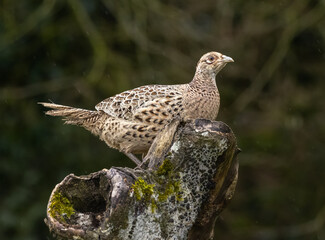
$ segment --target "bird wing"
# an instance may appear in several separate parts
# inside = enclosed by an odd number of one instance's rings
[[[140,87],[130,90],[121,93],[106,99],[96,105],[95,109],[103,111],[109,115],[124,119],[126,120],[139,121],[141,122],[146,114],[156,116],[158,109],[160,109],[164,106],[171,106],[175,107],[177,105],[173,105],[175,101],[180,101],[185,84],[182,85],[149,85]],[[150,120],[154,121],[154,117]],[[166,113],[164,110],[164,116]]]

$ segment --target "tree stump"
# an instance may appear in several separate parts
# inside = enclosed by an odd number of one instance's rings
[[[174,119],[155,139],[141,167],[133,169],[127,168],[118,168],[104,169],[86,176],[76,176],[71,174],[55,187],[49,199],[46,222],[50,230],[60,239],[105,239],[134,239],[138,240],[181,239],[213,239],[215,220],[231,199],[234,193],[238,175],[237,146],[236,139],[231,129],[222,122],[199,119],[184,123]]]

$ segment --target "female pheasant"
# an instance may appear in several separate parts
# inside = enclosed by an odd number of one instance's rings
[[[173,118],[178,117],[183,120],[202,118],[211,120],[215,120],[219,110],[220,102],[220,98],[215,78],[219,71],[228,63],[233,61],[233,59],[218,52],[209,52],[201,57],[197,65],[195,74],[192,81],[188,84],[170,85],[147,85],[123,92],[112,97],[108,98],[97,104],[94,111],[77,108],[50,103],[39,103],[44,106],[53,109],[46,112],[47,115],[64,117],[65,123],[81,126],[95,134],[110,147],[117,149],[125,154],[138,165],[142,163],[133,155],[147,152],[156,136]]]

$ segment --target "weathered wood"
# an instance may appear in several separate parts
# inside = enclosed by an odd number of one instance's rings
[[[72,174],[68,175],[63,181],[56,186],[51,195],[48,206],[46,222],[52,232],[62,239],[139,239],[143,240],[162,239],[212,239],[216,219],[231,199],[234,193],[238,174],[237,148],[236,139],[230,128],[225,123],[199,119],[185,123],[180,123],[177,119],[164,129],[157,138],[151,148],[141,169],[118,168],[104,169],[98,172],[85,176],[78,177]]]

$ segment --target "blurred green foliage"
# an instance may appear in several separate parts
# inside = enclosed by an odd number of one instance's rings
[[[325,191],[324,184],[325,162],[325,110],[324,106],[325,74],[325,0],[275,0],[271,1],[243,0],[230,1],[226,0],[178,0],[174,1],[142,0],[137,1],[123,0],[79,1],[39,0],[21,1],[1,0],[0,5],[0,77],[0,239],[26,240],[37,239],[52,239],[44,222],[47,201],[53,187],[69,173],[84,174],[113,166],[134,166],[128,159],[117,151],[110,149],[102,142],[88,132],[78,127],[63,125],[61,120],[45,116],[44,109],[36,102],[49,100],[58,103],[92,109],[94,105],[105,98],[125,90],[148,84],[172,84],[189,82],[192,78],[197,60],[207,51],[216,50],[234,58],[235,63],[227,66],[217,77],[222,103],[218,119],[224,121],[233,128],[243,152],[239,155],[240,165],[240,175],[237,189],[234,199],[218,221],[216,228],[216,239],[325,239]]]

